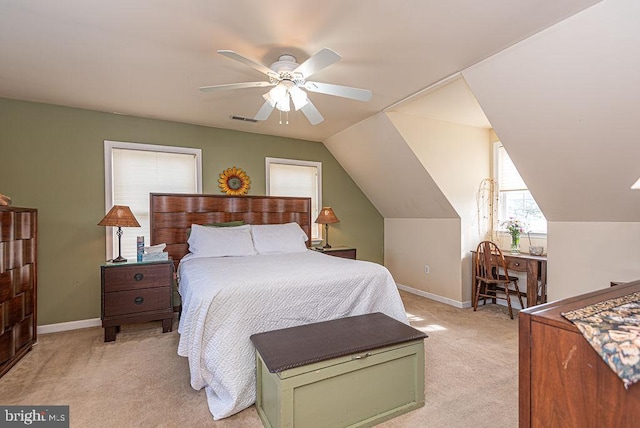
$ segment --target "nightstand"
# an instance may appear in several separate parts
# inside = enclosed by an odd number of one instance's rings
[[[337,247],[328,248],[316,247],[312,248],[313,250],[324,253],[328,255],[355,260],[356,258],[356,248],[350,247],[341,247],[335,246]]]
[[[172,331],[173,311],[172,301],[173,287],[173,275],[174,265],[172,259],[165,261],[114,263],[107,263],[101,266],[102,300],[102,326],[105,330],[105,342],[114,341],[121,324],[138,323],[158,320],[162,320],[163,333]]]

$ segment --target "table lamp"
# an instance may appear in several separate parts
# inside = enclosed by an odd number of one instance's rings
[[[319,215],[315,221],[315,223],[324,224],[325,228],[325,244],[322,248],[331,248],[331,245],[329,244],[328,229],[328,225],[333,223],[337,223],[340,221],[335,214],[331,207],[323,207]]]
[[[118,237],[118,257],[111,261],[115,263],[125,262],[128,260],[121,256],[121,238],[123,233],[121,227],[141,227],[128,206],[114,205],[106,215],[97,225],[106,226],[119,227],[116,233]]]

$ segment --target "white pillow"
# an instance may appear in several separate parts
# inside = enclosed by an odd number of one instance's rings
[[[305,243],[308,239],[307,235],[297,223],[292,222],[285,224],[251,225],[251,232],[255,249],[258,254],[282,253],[301,252],[306,251],[307,247]]]
[[[247,256],[256,254],[252,240],[250,226],[246,225],[234,227],[208,227],[195,224],[191,226],[191,232],[188,241],[189,247],[189,251],[197,257],[216,257],[239,256]]]

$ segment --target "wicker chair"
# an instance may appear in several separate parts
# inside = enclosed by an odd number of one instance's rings
[[[486,299],[490,299],[494,302],[498,299],[506,299],[510,317],[513,320],[513,312],[511,302],[511,295],[517,296],[521,308],[525,308],[521,297],[521,293],[518,288],[518,278],[514,276],[509,276],[507,264],[500,248],[494,243],[490,241],[484,241],[479,244],[475,255],[476,259],[476,270],[475,274],[476,288],[475,296],[473,296],[473,303],[474,311],[476,311],[479,299],[483,297],[483,304],[486,303]],[[499,272],[501,268],[503,273]]]

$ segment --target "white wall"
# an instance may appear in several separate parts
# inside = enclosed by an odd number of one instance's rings
[[[640,109],[640,27],[640,2],[633,0],[609,0],[598,4],[482,62],[463,71],[463,75],[546,217],[551,221],[640,221],[640,199],[629,187],[640,175],[638,138],[640,126],[637,113]]]
[[[481,128],[396,112],[388,112],[390,119],[452,205],[460,218],[455,235],[450,235],[447,239],[454,239],[458,245],[457,264],[449,273],[444,284],[455,289],[440,295],[462,302],[471,301],[471,260],[470,253],[484,237],[485,226],[479,224],[477,193],[482,180],[490,177],[491,154],[490,129]],[[442,279],[431,274],[426,277],[412,277],[417,288],[436,294],[442,292],[443,283],[433,288],[436,281]],[[409,242],[404,245],[423,251],[426,246],[440,247],[450,245],[442,243],[444,236],[439,236],[437,240],[427,243]],[[423,226],[431,231],[431,222],[412,224],[413,228]],[[385,252],[400,250],[385,246]],[[453,260],[446,264],[447,269],[452,268]],[[457,277],[455,286],[451,281]],[[416,271],[415,267],[411,266],[411,271]],[[396,269],[403,268],[399,264]],[[414,283],[402,284],[410,286]]]
[[[489,176],[490,154],[489,130],[480,128],[394,112],[374,116],[328,139],[324,143],[385,218],[385,264],[398,283],[459,306],[471,300],[471,273],[470,250],[474,248],[479,240],[476,203],[476,193],[481,180]],[[425,263],[433,270],[428,274],[424,273]]]
[[[548,299],[552,301],[608,287],[611,281],[627,282],[640,279],[640,222],[549,222],[549,255],[548,272],[549,276]]]
[[[548,256],[549,298],[555,299],[579,294],[607,286],[611,280],[624,281],[640,278],[640,256],[636,247],[640,237],[640,192],[628,188],[640,175],[640,157],[638,107],[640,96],[640,18],[640,2],[632,0],[606,0],[462,72],[469,85],[549,221]],[[430,257],[438,245],[449,248],[443,235],[435,234],[441,242],[415,247],[410,230],[417,236],[432,236],[441,218],[463,222],[466,215],[456,201],[457,196],[437,171],[441,164],[421,166],[418,157],[403,139],[385,114],[381,113],[324,142],[387,220],[390,235],[384,241],[390,245],[388,259],[397,271],[404,269],[394,265],[407,250]],[[400,271],[397,275],[405,281],[415,281],[420,287],[462,300],[465,287],[461,285],[459,297],[448,293],[457,286],[443,290],[416,277],[405,278]],[[459,258],[466,241],[461,232],[456,242],[451,225],[447,225],[445,236],[455,242]],[[396,219],[427,219],[422,223],[404,225]],[[396,236],[404,236],[408,240],[403,245]],[[409,265],[411,275],[417,269]],[[441,163],[451,164],[450,158]]]
[[[640,3],[636,0],[608,0],[579,13],[484,61],[463,71],[463,75],[548,220],[553,221],[640,221],[640,196],[629,189],[631,184],[640,177],[640,155],[638,110],[640,97],[640,13]]]
[[[385,113],[379,113],[327,139],[324,144],[367,197],[385,218],[457,218],[457,213]]]
[[[421,294],[457,306],[462,306],[463,299],[462,295],[460,267],[460,249],[461,231],[459,219],[402,219],[386,218],[384,222],[385,226],[385,252],[384,263],[391,273],[398,284],[417,290]],[[429,274],[425,274],[425,265],[429,266]]]
[[[597,4],[463,71],[463,75],[549,222],[548,235],[548,294],[550,299],[572,296],[608,286],[610,281],[640,279],[640,256],[637,247],[640,237],[640,191],[630,190],[631,184],[640,177],[640,121],[638,117],[640,94],[640,4],[637,0],[608,0]]]

